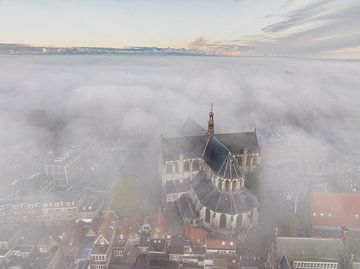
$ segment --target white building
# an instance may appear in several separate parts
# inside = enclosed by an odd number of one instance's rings
[[[84,162],[86,150],[82,148],[78,147],[70,147],[67,151],[50,163],[46,164],[45,169],[46,174],[50,176],[55,183],[56,187],[60,187],[65,188],[71,185],[71,184],[76,178],[79,174],[84,168]]]

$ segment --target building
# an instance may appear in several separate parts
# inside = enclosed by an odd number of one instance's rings
[[[94,243],[94,247],[92,249],[90,253],[90,268],[95,269],[107,269],[109,266],[111,258],[112,248],[114,241],[118,223],[118,218],[114,211],[110,210],[106,212],[100,225],[98,235]]]
[[[101,193],[88,191],[72,190],[65,191],[48,191],[35,194],[22,195],[18,194],[0,200],[0,224],[7,224],[33,222],[39,222],[47,224],[52,224],[62,222],[74,221],[83,218],[93,218],[99,215],[103,207],[103,197]]]
[[[86,153],[87,153],[86,149],[79,147],[71,147],[52,162],[45,165],[45,171],[47,175],[51,176],[54,182],[56,187],[61,188],[68,188],[71,184],[84,169],[85,162],[86,158]]]
[[[360,231],[360,194],[356,193],[332,193],[316,192],[311,194],[311,222],[313,229],[318,230],[336,230],[341,231],[345,227],[349,230],[356,230]]]
[[[259,144],[255,132],[244,133],[216,134],[214,130],[214,112],[209,112],[208,135],[189,136],[170,138],[162,138],[162,181],[163,201],[167,203],[176,203],[184,223],[196,227],[204,227],[213,232],[229,237],[246,237],[248,230],[257,225],[258,213],[258,200],[245,186],[245,179],[251,177],[253,181],[261,161]]]
[[[268,251],[265,264],[265,268],[272,269],[313,269],[317,268],[328,269],[335,269],[344,268],[343,264],[345,255],[344,252],[344,247],[342,238],[311,238],[289,237],[277,237],[275,236]]]
[[[232,240],[209,239],[208,239],[206,241],[206,253],[212,256],[216,255],[225,256],[235,256],[236,252],[236,242]]]

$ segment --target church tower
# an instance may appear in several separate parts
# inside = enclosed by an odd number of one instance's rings
[[[209,137],[213,136],[214,134],[214,117],[213,108],[213,104],[211,104],[211,110],[209,114],[208,127],[208,133]]]

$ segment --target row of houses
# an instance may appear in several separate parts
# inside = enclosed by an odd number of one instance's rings
[[[54,226],[50,228],[37,225],[17,226],[0,227],[0,268],[47,268],[53,258],[56,251],[61,245],[65,238],[66,226]]]
[[[52,191],[40,192],[29,195],[16,195],[0,199],[0,224],[7,224],[33,222],[38,222],[50,224],[73,221],[83,218],[91,218],[99,215],[103,207],[104,203],[103,199],[104,193],[91,190],[68,190],[64,191]]]

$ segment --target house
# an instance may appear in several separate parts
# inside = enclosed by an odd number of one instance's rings
[[[174,236],[170,238],[168,247],[169,259],[170,261],[182,263],[183,259],[184,252],[185,246],[190,244],[190,241],[185,240],[182,235],[179,236]]]
[[[190,244],[185,246],[184,250],[183,261],[183,268],[204,268],[204,263],[205,259],[206,249],[204,246],[199,246],[192,244]]]
[[[166,219],[164,214],[162,210],[160,208],[154,215],[151,227],[151,238],[165,238],[166,234]]]
[[[83,230],[82,229],[82,224],[78,222],[70,226],[66,233],[64,242],[62,246],[62,250],[65,260],[72,260],[79,254],[80,246],[82,235]]]
[[[90,268],[99,269],[105,269],[109,267],[112,246],[114,242],[115,236],[117,229],[118,221],[118,217],[114,211],[108,210],[105,214],[100,225],[98,235],[94,243],[94,246],[90,253]]]
[[[349,230],[360,231],[360,194],[356,193],[335,193],[315,192],[311,194],[311,200],[310,213],[311,223],[314,230],[330,231],[333,230],[341,231],[345,227]]]
[[[150,244],[150,232],[144,231],[141,232],[139,243],[138,246],[138,254],[141,255],[146,255],[148,251]]]
[[[265,264],[265,268],[271,269],[286,268],[296,269],[305,268],[309,269],[313,268],[334,269],[342,268],[342,264],[345,256],[342,238],[311,238],[289,237],[279,237],[275,236],[272,241],[268,251]]]
[[[129,230],[129,222],[126,218],[123,222],[118,228],[115,237],[112,249],[112,253],[111,262],[113,264],[120,264],[125,262],[124,256],[125,258],[127,251],[127,245]]]
[[[63,242],[65,238],[65,232],[62,227],[56,227],[52,226],[51,228],[48,228],[43,232],[41,237],[37,245],[37,247],[39,251],[42,255],[49,255],[51,251],[55,248],[59,247]]]
[[[186,226],[184,230],[184,237],[192,242],[194,245],[203,246],[205,245],[207,236],[208,235],[208,231],[202,228],[196,228],[188,226]]]
[[[210,256],[218,255],[223,256],[235,256],[236,252],[236,242],[232,240],[218,239],[207,239],[206,242],[206,253]]]

